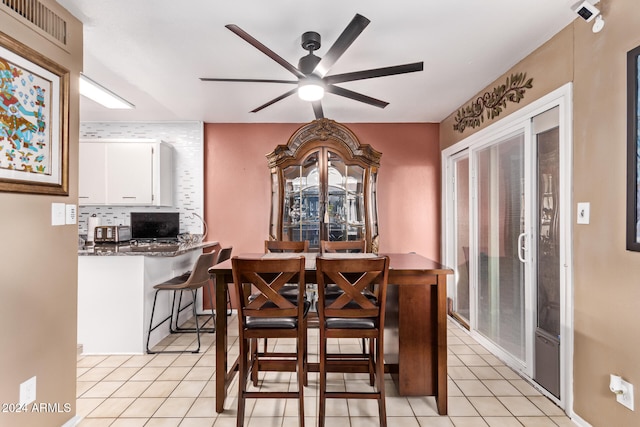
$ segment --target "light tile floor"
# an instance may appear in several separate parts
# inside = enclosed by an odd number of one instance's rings
[[[79,427],[226,427],[236,425],[237,378],[231,386],[224,413],[215,413],[215,357],[214,334],[202,334],[203,347],[199,354],[183,354],[79,356],[77,371],[77,415],[82,417]],[[448,330],[448,416],[438,416],[434,397],[399,397],[390,378],[386,379],[388,426],[393,427],[510,427],[521,426],[530,427],[575,426],[562,410],[480,345],[450,319]],[[248,427],[292,427],[298,425],[296,400],[247,400],[245,423]],[[375,401],[328,399],[326,425],[330,427],[366,427],[379,425]],[[309,374],[309,385],[305,390],[305,418],[307,427],[317,425],[317,374]],[[333,387],[348,389],[368,386],[368,376],[334,374],[328,379]],[[268,373],[262,387],[297,387],[294,373]],[[168,337],[157,348],[178,348],[185,345],[193,345],[195,334],[181,334]],[[237,358],[237,318],[229,317],[229,358]],[[309,339],[310,361],[317,357],[317,331],[310,330]],[[358,342],[341,341],[333,344],[346,352],[358,347]],[[269,345],[284,351],[291,349],[291,342],[270,340]]]

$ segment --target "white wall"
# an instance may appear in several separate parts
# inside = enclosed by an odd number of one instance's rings
[[[203,186],[204,172],[203,137],[203,122],[82,122],[80,126],[80,139],[133,139],[152,138],[170,143],[174,147],[173,158],[173,207],[138,207],[116,206],[80,206],[79,211],[79,234],[87,234],[87,220],[93,213],[102,218],[102,225],[130,225],[129,212],[163,211],[180,212],[180,232],[202,233],[202,222],[191,214],[195,212],[203,217],[203,208],[204,190]]]

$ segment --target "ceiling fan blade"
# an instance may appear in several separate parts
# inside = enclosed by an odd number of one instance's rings
[[[327,85],[326,90],[331,93],[351,99],[372,105],[380,108],[384,108],[390,103],[383,101],[379,100],[344,88],[336,86],[331,85]]]
[[[355,16],[342,33],[316,66],[313,72],[313,74],[324,77],[335,63],[362,32],[370,22],[370,20],[360,14],[356,14]]]
[[[313,101],[312,104],[316,120],[317,119],[325,118],[324,117],[322,106],[320,101]]]
[[[324,80],[327,84],[331,84],[380,77],[414,72],[423,71],[424,67],[423,62],[417,62],[408,64],[366,70],[355,72],[334,75],[325,77]]]
[[[267,47],[235,24],[230,24],[225,26],[237,35],[262,52],[296,76],[296,77],[303,78],[306,76],[295,67],[280,56]]]
[[[298,81],[285,80],[267,79],[246,79],[224,78],[200,78],[201,81],[207,81],[230,82],[245,82],[268,83],[275,83],[294,84],[298,84]]]
[[[285,98],[297,92],[297,88],[295,88],[279,96],[260,106],[251,111],[253,113],[259,112],[261,110]]]

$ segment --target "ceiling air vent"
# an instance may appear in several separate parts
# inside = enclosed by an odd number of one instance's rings
[[[52,37],[59,42],[66,45],[67,34],[66,21],[59,16],[46,6],[37,0],[2,0],[2,3],[10,9]]]

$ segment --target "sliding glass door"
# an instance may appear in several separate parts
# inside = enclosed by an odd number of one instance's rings
[[[522,248],[526,238],[525,225],[526,198],[525,193],[525,140],[523,131],[492,144],[475,152],[476,178],[476,197],[477,225],[476,229],[477,301],[477,330],[517,359],[525,360],[525,261]]]
[[[482,130],[443,151],[444,237],[444,262],[456,269],[454,279],[449,282],[448,293],[452,317],[468,329],[478,341],[510,366],[537,383],[547,395],[563,406],[569,398],[572,368],[570,355],[572,338],[571,296],[571,143],[570,86],[562,88],[498,124]]]

